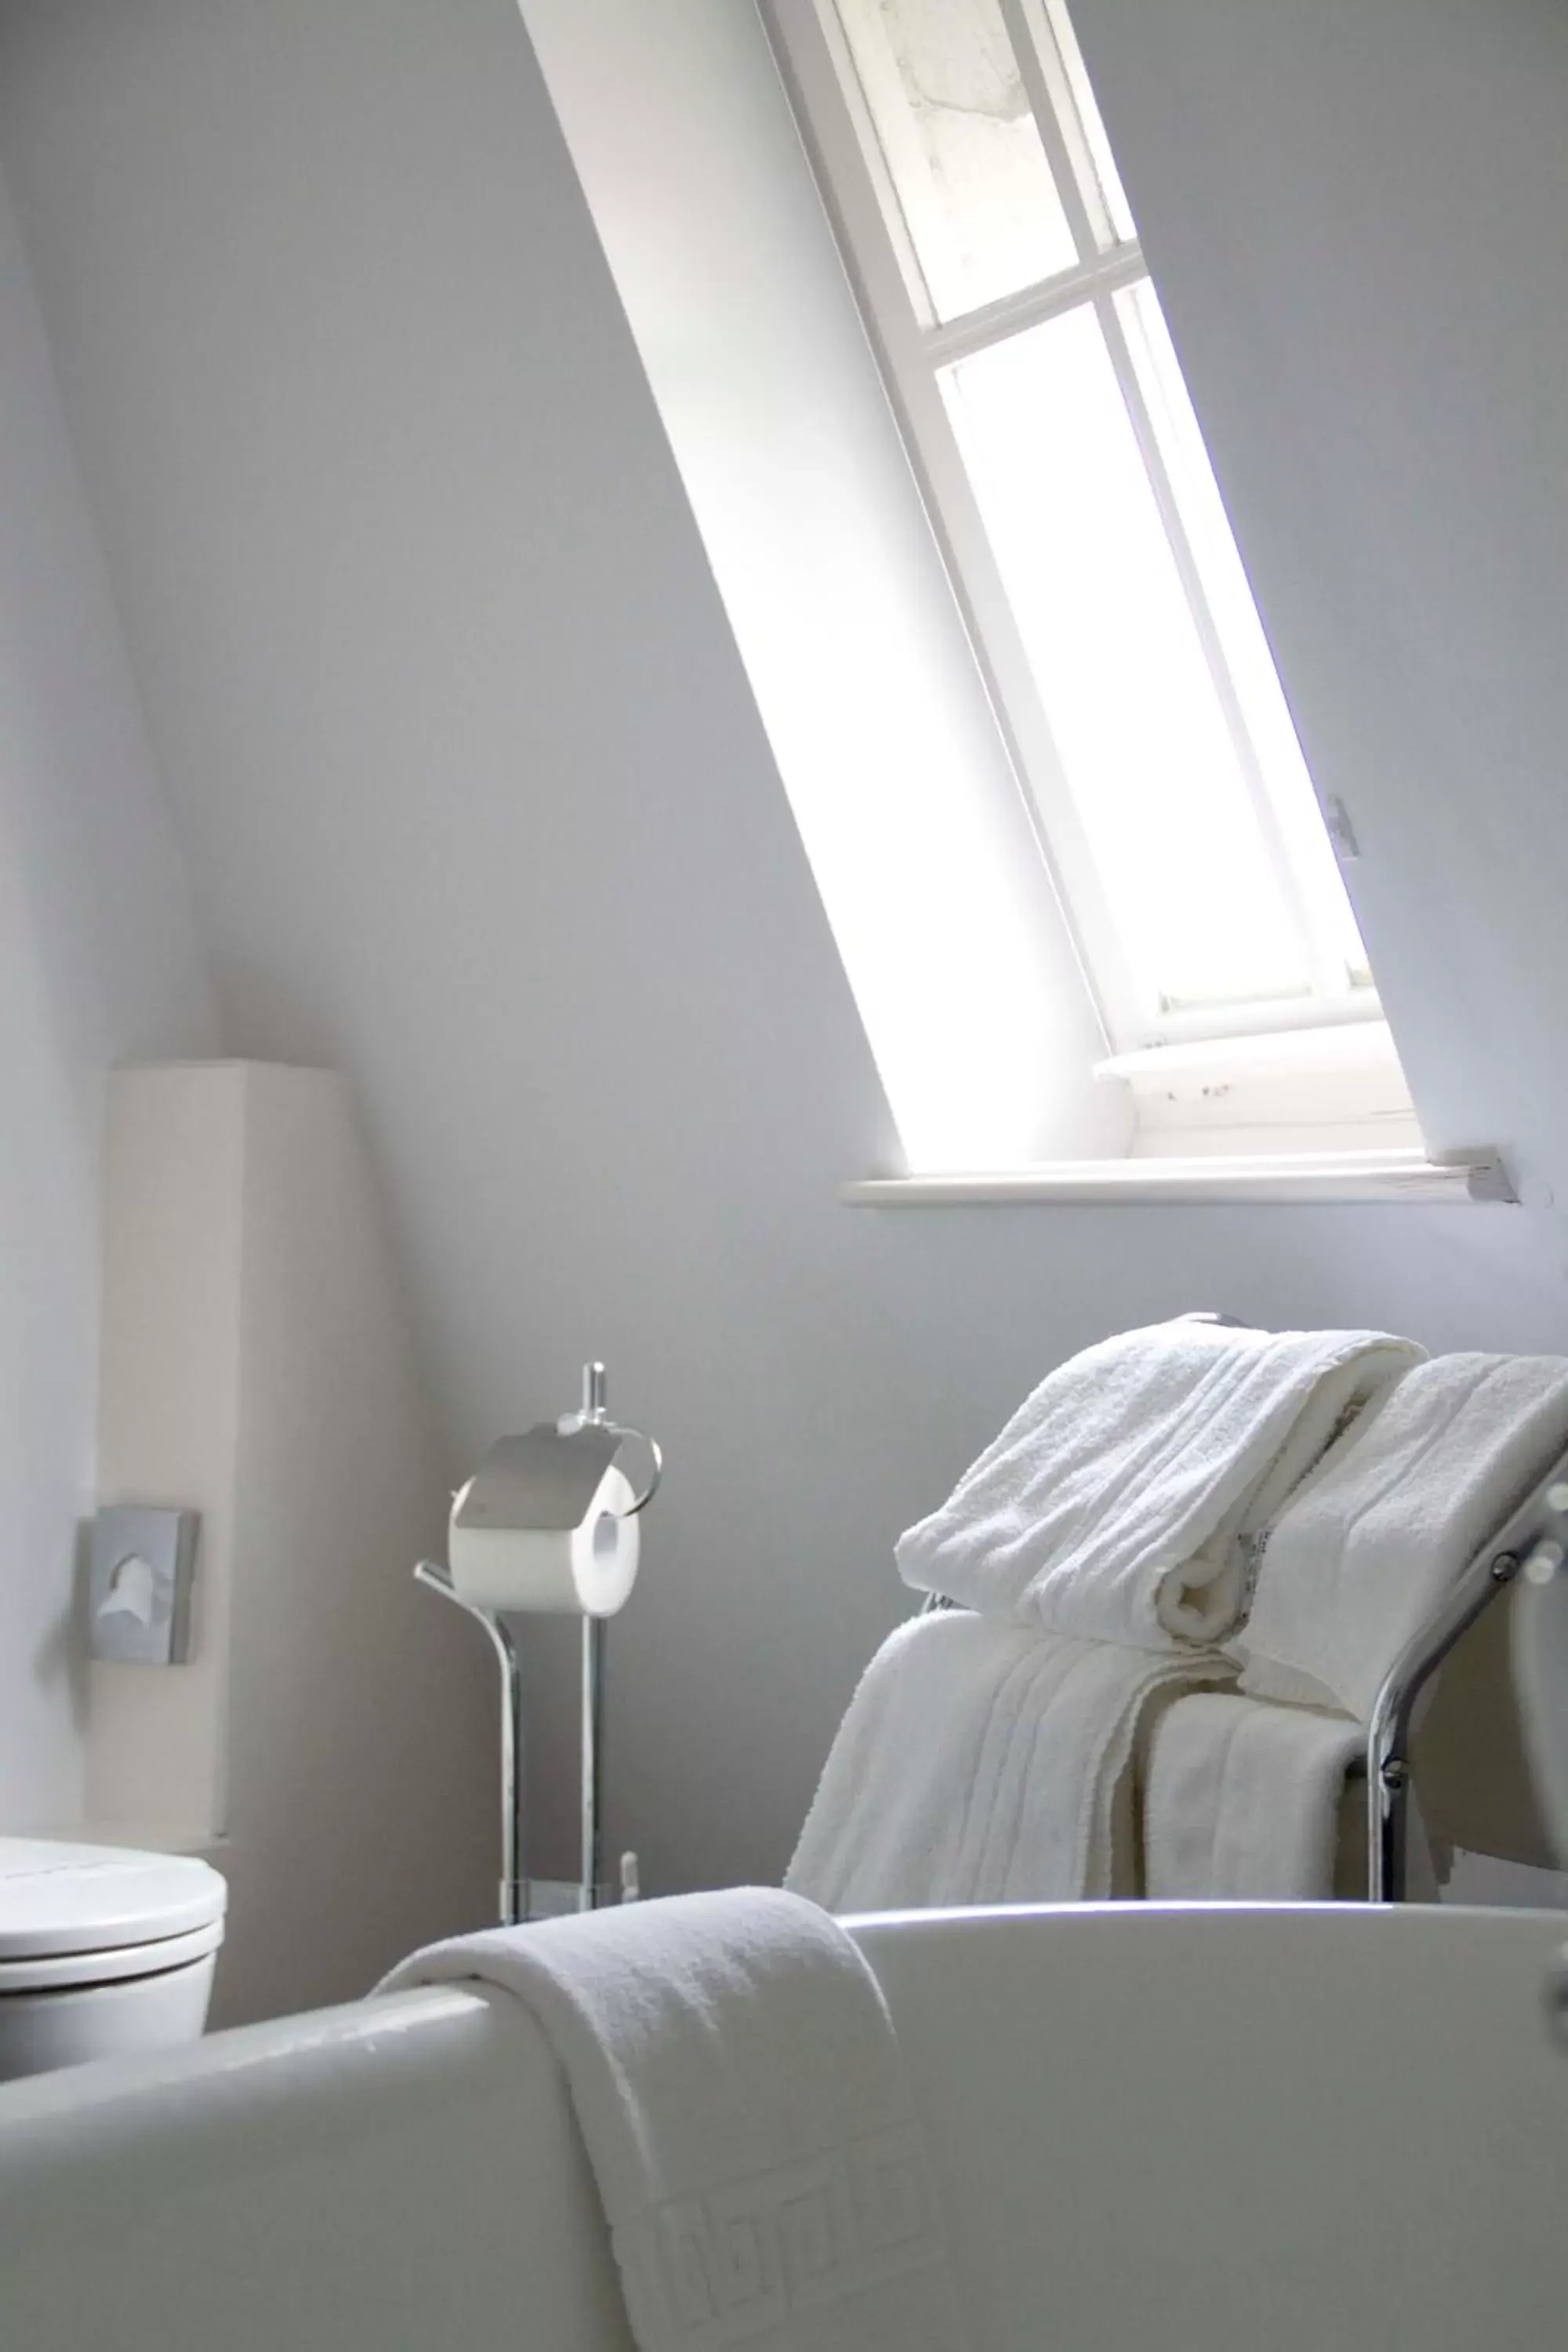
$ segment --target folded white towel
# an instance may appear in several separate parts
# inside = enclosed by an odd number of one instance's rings
[[[1334,1894],[1342,1801],[1348,1769],[1365,1744],[1363,1727],[1349,1717],[1267,1703],[1226,1692],[1183,1696],[1166,1709],[1153,1728],[1145,1771],[1144,1864],[1146,1894],[1153,1900],[1329,1900]]]
[[[1349,1431],[1283,1512],[1264,1544],[1250,1621],[1231,1646],[1244,1664],[1242,1689],[1261,1696],[1324,1701],[1366,1721],[1389,1669],[1475,1554],[1568,1443],[1568,1360],[1458,1354],[1434,1359],[1415,1369]]]
[[[961,1611],[923,1614],[898,1629],[873,1659],[853,1698],[829,1757],[784,1883],[831,1910],[841,1913],[999,1903],[1093,1900],[1135,1891],[1130,1855],[1117,1848],[1118,1801],[1147,1707],[1174,1685],[1227,1679],[1232,1669],[1215,1654],[1144,1652],[1052,1635]]]
[[[913,2114],[897,2042],[879,1988],[853,1943],[816,1907],[773,1889],[694,1895],[451,1940],[405,1959],[379,1990],[472,1978],[499,1986],[525,2003],[552,2045],[564,2072],[610,2227],[634,2336],[645,2352],[965,2352],[970,2341],[946,2253],[923,2138]]]
[[[1411,1342],[1367,1332],[1269,1333],[1178,1320],[1123,1334],[1088,1349],[1048,1376],[966,1474],[942,1507],[903,1535],[896,1553],[906,1583],[1065,1635],[1153,1648],[1217,1640],[1245,1610],[1252,1533],[1272,1518],[1347,1419],[1422,1356]]]

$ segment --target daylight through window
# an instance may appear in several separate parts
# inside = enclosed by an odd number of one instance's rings
[[[774,0],[795,63],[809,38],[820,71],[795,75],[807,134],[936,524],[1117,1048],[1377,1016],[1368,965],[1065,11],[1055,0]]]

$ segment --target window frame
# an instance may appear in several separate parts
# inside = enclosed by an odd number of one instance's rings
[[[997,0],[1079,257],[1072,267],[945,323],[920,301],[920,264],[900,232],[900,216],[849,46],[831,0],[759,0],[763,16],[870,345],[1069,934],[1074,938],[1111,1059],[1156,1048],[1383,1021],[1374,982],[1345,983],[1310,909],[1259,759],[1116,293],[1152,279],[1142,247],[1117,221],[1127,210],[1093,110],[1062,0]],[[941,389],[940,369],[1057,317],[1090,305],[1101,331],[1218,704],[1310,982],[1308,991],[1283,998],[1166,1008],[1138,981],[1111,914]]]

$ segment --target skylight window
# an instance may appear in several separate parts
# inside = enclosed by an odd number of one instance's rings
[[[1058,0],[771,0],[786,48],[814,42],[833,73],[796,76],[796,97],[812,90],[804,126],[918,474],[1115,1050],[1379,1017],[1371,972],[1066,14]]]

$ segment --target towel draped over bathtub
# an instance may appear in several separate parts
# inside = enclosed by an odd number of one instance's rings
[[[853,1942],[816,1906],[776,1890],[741,1890],[681,1897],[453,1939],[413,1955],[379,1989],[478,1979],[521,2000],[541,2026],[563,2067],[609,2224],[633,2334],[642,2352],[972,2352],[971,2340],[945,2245],[936,2190],[891,2021],[879,1987]]]

